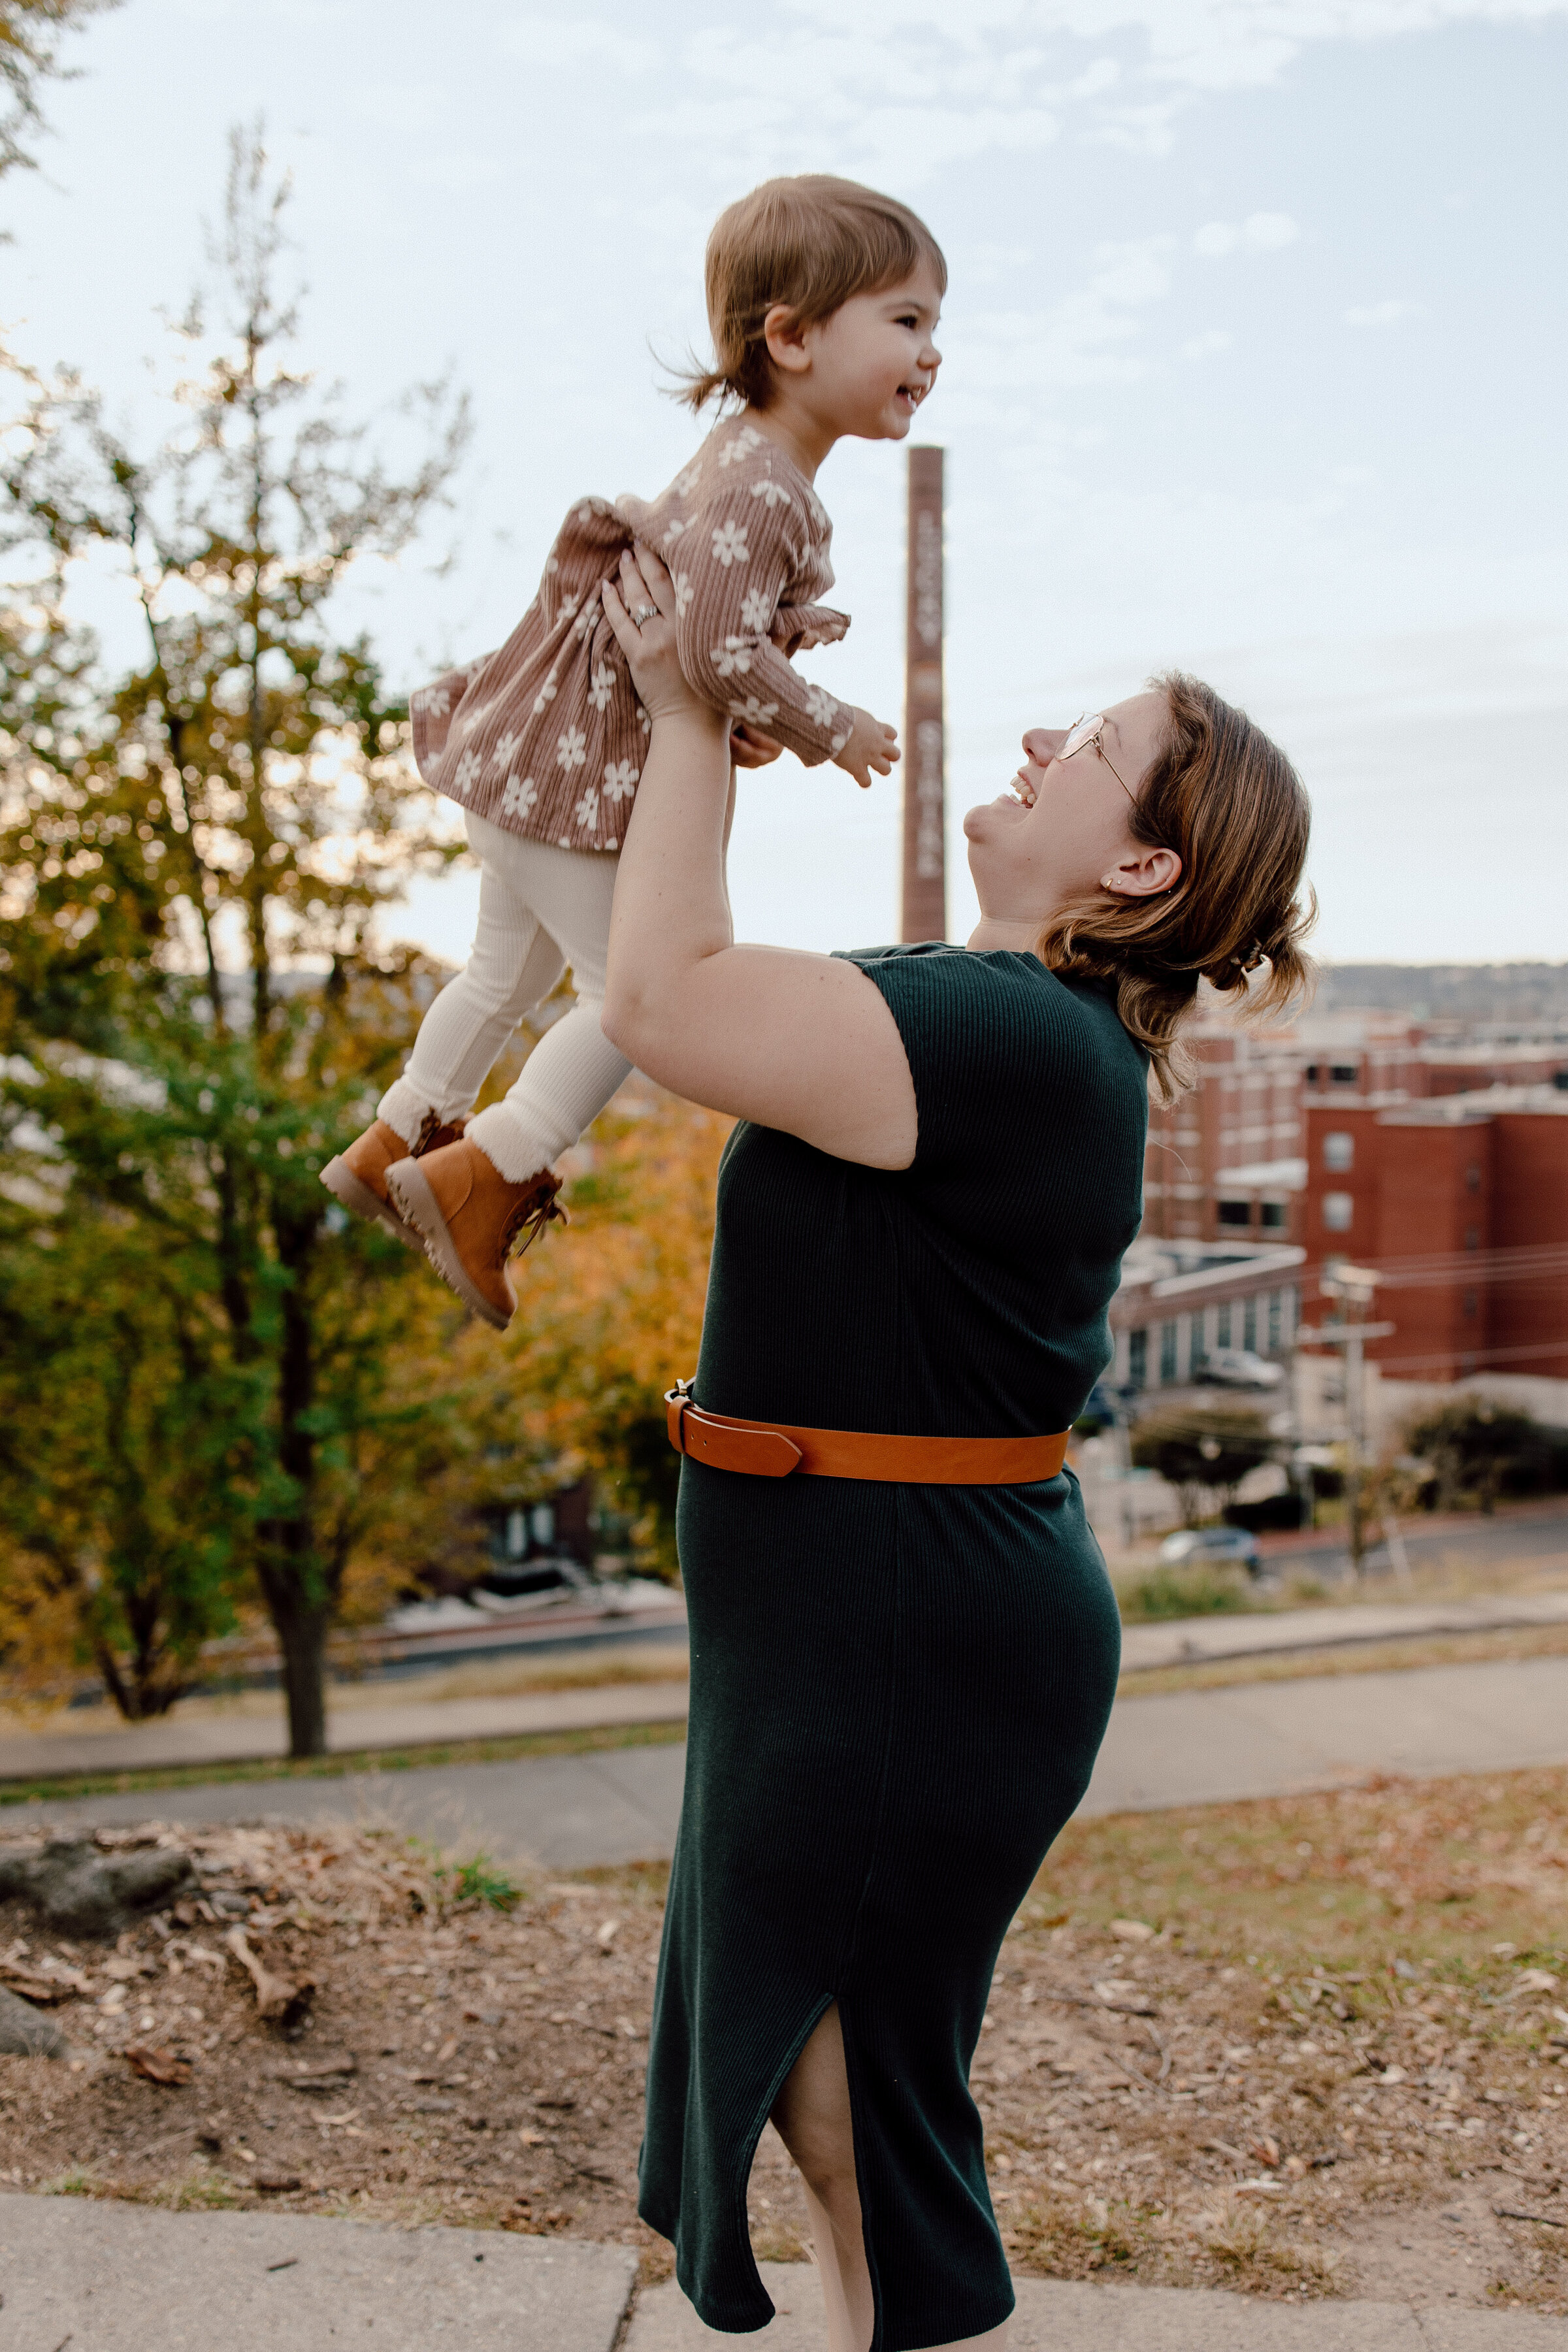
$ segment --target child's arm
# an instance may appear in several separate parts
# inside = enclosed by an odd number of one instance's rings
[[[677,651],[684,677],[701,699],[795,751],[807,766],[831,758],[868,785],[871,768],[886,775],[898,756],[896,731],[800,676],[767,634],[774,612],[800,567],[799,534],[803,521],[791,494],[769,478],[754,484],[741,482],[707,501],[668,551],[677,602]]]

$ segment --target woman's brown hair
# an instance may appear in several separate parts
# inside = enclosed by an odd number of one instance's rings
[[[1139,791],[1129,827],[1135,841],[1176,851],[1182,859],[1182,877],[1171,889],[1152,898],[1118,898],[1107,893],[1072,902],[1051,917],[1037,945],[1047,966],[1064,974],[1112,979],[1121,1024],[1147,1049],[1161,1097],[1169,1102],[1190,1080],[1177,1033],[1194,1008],[1199,978],[1239,1000],[1247,1015],[1275,1013],[1311,991],[1316,969],[1300,944],[1316,919],[1316,898],[1300,891],[1310,835],[1310,803],[1292,764],[1255,723],[1197,678],[1172,673],[1151,682],[1167,698],[1170,718],[1164,740]]]
[[[685,373],[676,396],[697,412],[717,394],[762,409],[773,395],[773,373],[764,338],[765,319],[774,305],[785,304],[800,325],[819,324],[858,294],[880,291],[909,280],[923,264],[931,268],[942,292],[948,283],[945,259],[931,231],[908,206],[858,184],[827,174],[806,174],[767,181],[721,213],[708,239],[705,266],[707,308],[715,352],[714,365]]]

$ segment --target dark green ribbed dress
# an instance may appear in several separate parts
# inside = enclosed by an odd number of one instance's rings
[[[969,2072],[1001,1940],[1047,1848],[1083,1795],[1111,1706],[1119,1665],[1119,1614],[1072,1474],[1026,1486],[963,1488],[731,1474],[684,1462],[678,1527],[691,1629],[690,1718],[683,1804],[657,1988],[639,2188],[642,2218],[675,2242],[679,2280],[710,2326],[752,2332],[773,2315],[748,2243],[746,2189],[755,2147],[781,2084],[824,2009],[837,1999],[845,2036],[865,2234],[877,2301],[876,2352],[902,2352],[984,2332],[1006,2317],[1015,2297],[990,2204]],[[725,1414],[844,1429],[983,1437],[1052,1432],[1068,1425],[1110,1355],[1106,1311],[1140,1214],[1147,1066],[1098,984],[1064,984],[1031,955],[926,947],[856,956],[893,1011],[915,1079],[920,1136],[912,1167],[891,1173],[841,1161],[779,1132],[742,1123],[725,1150],[696,1399]]]

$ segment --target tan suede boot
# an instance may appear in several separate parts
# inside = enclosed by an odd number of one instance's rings
[[[377,1221],[409,1247],[417,1250],[424,1248],[423,1235],[403,1219],[389,1197],[386,1182],[387,1168],[406,1158],[417,1158],[457,1140],[463,1131],[458,1125],[442,1124],[433,1111],[427,1112],[412,1147],[390,1126],[379,1118],[321,1171],[321,1181],[344,1206],[359,1216]]]
[[[505,1328],[516,1309],[517,1298],[506,1263],[520,1235],[526,1232],[525,1248],[547,1222],[566,1215],[554,1201],[562,1181],[545,1167],[518,1184],[507,1181],[479,1146],[462,1139],[419,1160],[405,1158],[388,1170],[387,1185],[393,1202],[406,1222],[419,1229],[432,1265],[471,1311],[497,1329]]]

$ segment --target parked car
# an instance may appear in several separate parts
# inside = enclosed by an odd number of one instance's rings
[[[1258,1573],[1262,1557],[1255,1537],[1247,1529],[1226,1527],[1206,1528],[1180,1530],[1165,1538],[1159,1548],[1160,1559],[1173,1565],[1224,1564],[1244,1566],[1250,1576]]]
[[[1193,1377],[1196,1381],[1222,1386],[1270,1390],[1279,1388],[1285,1381],[1284,1368],[1247,1349],[1218,1349],[1210,1351],[1194,1369]]]

